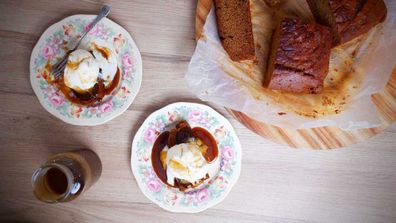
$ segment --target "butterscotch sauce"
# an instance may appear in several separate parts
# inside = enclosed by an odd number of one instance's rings
[[[67,62],[66,67],[73,70],[76,70],[84,60],[80,61],[74,62],[69,61]]]
[[[67,99],[73,103],[87,106],[91,106],[98,102],[100,102],[106,95],[110,95],[112,92],[119,84],[121,76],[119,67],[117,68],[117,72],[113,80],[109,86],[105,88],[104,80],[98,78],[98,81],[91,90],[90,92],[80,93],[66,86],[64,82],[63,75],[58,79],[53,82],[48,82],[55,84],[57,88],[64,94]],[[47,67],[50,68],[50,66]]]
[[[110,49],[109,49],[105,47],[102,48],[97,45],[98,44],[93,43],[94,48],[101,53],[101,54],[104,58],[108,59],[111,54],[111,53]]]
[[[152,150],[151,157],[152,164],[154,171],[161,181],[169,186],[173,187],[173,186],[168,184],[167,181],[167,177],[165,168],[163,166],[160,158],[160,154],[162,150],[166,147],[168,142],[169,132],[167,131],[159,135],[155,142]]]
[[[192,129],[193,136],[196,138],[200,139],[208,148],[204,154],[203,155],[205,159],[208,163],[210,163],[218,157],[218,148],[217,143],[213,136],[205,129],[200,127],[196,127]]]

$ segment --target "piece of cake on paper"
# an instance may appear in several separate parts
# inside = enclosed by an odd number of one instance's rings
[[[376,25],[384,21],[387,14],[387,9],[383,0],[307,0],[311,10],[317,21],[322,24],[331,27],[334,33],[334,38],[333,45],[338,45],[349,41],[367,32]]]
[[[323,82],[328,73],[331,47],[332,41],[332,33],[330,28],[314,23],[307,23],[298,19],[285,18],[281,20],[276,30],[273,35],[270,58],[268,62],[267,77],[267,82],[270,89],[296,93],[318,93],[322,91],[323,87]]]
[[[250,0],[214,0],[217,22],[218,31],[220,39],[225,50],[233,61],[254,60],[255,58],[255,48],[252,27],[251,15],[250,8]]]

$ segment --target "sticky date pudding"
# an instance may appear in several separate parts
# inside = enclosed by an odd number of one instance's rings
[[[162,132],[156,140],[153,147],[151,157],[153,168],[155,172],[161,181],[171,187],[176,188],[184,192],[198,187],[216,175],[219,169],[218,147],[215,139],[206,129],[199,127],[191,128],[189,124],[185,121],[180,121],[173,130]]]
[[[111,47],[105,43],[93,41],[86,49],[78,49],[70,54],[63,74],[60,78],[47,80],[52,84],[53,84],[64,94],[67,99],[73,103],[88,106],[92,106],[101,101],[106,95],[110,95],[119,84],[121,75],[117,63],[116,55]],[[47,65],[47,70],[51,70],[51,64]]]

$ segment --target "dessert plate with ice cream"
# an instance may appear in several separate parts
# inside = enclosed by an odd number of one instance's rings
[[[142,62],[140,52],[130,34],[120,26],[107,18],[102,19],[88,34],[83,40],[78,49],[70,54],[63,74],[58,79],[50,72],[53,65],[57,63],[66,53],[70,49],[74,47],[80,36],[90,25],[96,15],[75,15],[66,18],[48,28],[42,35],[33,50],[30,62],[30,78],[32,87],[40,102],[45,109],[58,118],[70,124],[90,126],[102,124],[123,113],[132,103],[140,88],[142,77]]]
[[[241,145],[230,123],[221,115],[209,107],[204,105],[191,103],[176,103],[167,106],[151,114],[142,125],[136,134],[132,143],[131,162],[132,170],[139,186],[145,196],[158,205],[168,211],[193,213],[202,211],[219,203],[225,198],[239,177],[241,165]]]

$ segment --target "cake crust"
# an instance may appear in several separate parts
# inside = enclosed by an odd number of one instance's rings
[[[357,14],[355,18],[345,27],[340,31],[340,43],[344,43],[349,41],[357,37],[370,31],[371,27],[372,28],[386,19],[387,13],[387,9],[385,4],[383,0],[366,0],[364,4],[362,2],[362,8]]]

